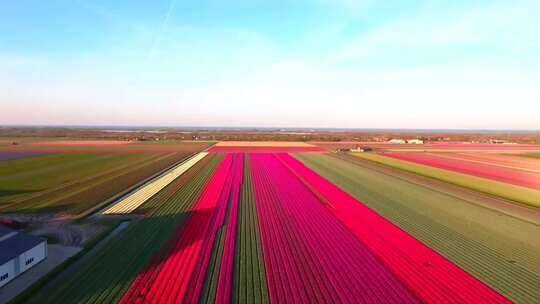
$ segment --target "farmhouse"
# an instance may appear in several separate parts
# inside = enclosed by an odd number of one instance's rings
[[[406,141],[408,142],[406,143],[411,144],[424,144],[424,141],[420,139],[410,139]]]
[[[47,244],[45,239],[18,232],[0,225],[0,287],[5,285],[16,277],[29,269],[47,257]]]

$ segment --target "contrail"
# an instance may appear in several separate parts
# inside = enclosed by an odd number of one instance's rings
[[[151,49],[150,50],[148,55],[148,59],[151,63],[153,60],[153,58],[158,47],[160,43],[163,32],[166,30],[168,22],[169,19],[172,11],[175,5],[177,0],[171,0],[169,8],[159,31],[156,35],[154,42]]]

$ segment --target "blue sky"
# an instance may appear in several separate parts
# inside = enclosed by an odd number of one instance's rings
[[[284,1],[196,1],[18,0],[0,2],[0,124],[219,126],[429,128],[540,129],[540,1],[352,1],[348,0]]]

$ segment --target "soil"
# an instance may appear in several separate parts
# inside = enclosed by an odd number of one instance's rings
[[[82,223],[75,223],[71,217],[55,215],[53,214],[11,214],[6,215],[0,216],[0,220],[12,220],[22,224],[26,228],[25,231],[30,234],[50,239],[55,243],[58,243],[66,246],[81,247],[85,241],[100,233],[105,227],[97,221],[90,221]]]

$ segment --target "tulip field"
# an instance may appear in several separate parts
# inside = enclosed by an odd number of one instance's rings
[[[525,187],[536,189],[540,189],[540,170],[530,167],[528,168],[520,162],[514,165],[499,165],[499,162],[504,161],[503,157],[495,158],[493,161],[485,160],[483,156],[470,156],[454,155],[423,153],[392,153],[384,153],[385,156],[448,170],[499,181]]]
[[[229,142],[220,142],[216,144],[209,149],[210,152],[229,153],[241,152],[248,153],[276,153],[283,152],[287,153],[298,152],[325,152],[326,149],[306,143],[300,142],[271,142],[273,141],[265,142],[236,142],[233,141]]]
[[[333,154],[314,150],[297,152],[298,147],[263,147],[229,152],[212,151],[199,153],[112,205],[103,214],[128,214],[135,211],[140,216],[96,254],[54,286],[39,291],[29,302],[35,303],[367,303],[531,303],[540,297],[540,241],[539,210],[529,209],[532,216],[522,218],[478,195],[446,192],[407,180],[406,175],[414,173],[378,162],[380,156],[391,160],[396,158],[371,154],[367,156]],[[498,157],[490,156],[478,161],[471,156],[460,156],[474,161],[495,162]],[[509,158],[499,166],[519,166]],[[241,150],[243,145],[227,147]],[[515,186],[511,183],[493,181],[501,184]],[[532,165],[525,170],[535,170]]]
[[[171,183],[141,206],[148,216],[132,223],[120,234],[114,237],[98,254],[94,255],[73,272],[66,274],[64,279],[54,286],[40,290],[27,302],[34,303],[111,303],[119,302],[128,287],[146,265],[156,259],[163,248],[170,246],[170,236],[175,234],[190,217],[196,214],[191,209],[202,189],[208,181],[214,170],[223,157],[216,154],[206,157],[191,168],[180,177]]]
[[[373,253],[370,248],[361,242],[328,210],[331,203],[318,196],[318,189],[310,188],[304,183],[302,173],[291,168],[287,158],[283,159],[276,154],[251,155],[251,164],[253,172],[253,183],[260,224],[261,242],[268,282],[268,290],[270,302],[279,303],[289,300],[296,303],[305,302],[310,303],[319,301],[329,303],[334,301],[343,303],[364,302],[368,303],[383,302],[417,303],[420,299],[412,292]]]
[[[539,210],[506,202],[473,192],[457,190],[450,184],[446,187],[434,187],[432,178],[417,177],[424,180],[421,184],[413,174],[354,156],[342,156],[326,154],[294,154],[295,157],[377,213],[454,263],[512,300],[519,303],[529,303],[540,297],[540,240],[537,236],[540,232],[540,214]]]

